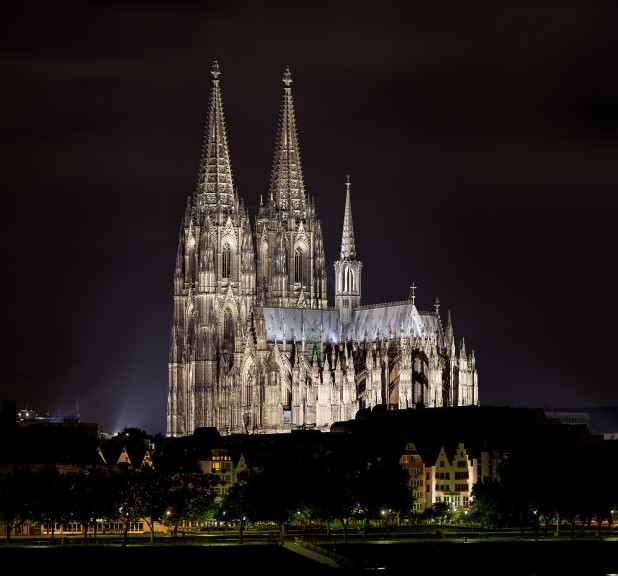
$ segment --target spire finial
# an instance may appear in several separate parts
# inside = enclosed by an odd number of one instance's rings
[[[292,81],[291,74],[289,66],[287,66],[283,77],[283,81],[285,85],[289,88]]]
[[[211,73],[213,76],[216,81],[220,75],[220,70],[217,59],[215,59],[214,63],[211,69]]]
[[[350,177],[348,174],[346,177],[346,191],[349,192],[350,186]]]
[[[439,312],[440,305],[440,301],[438,297],[436,297],[434,303],[435,313],[438,314]]]
[[[412,305],[415,305],[415,289],[417,288],[414,281],[410,287],[411,291],[410,295],[410,299],[412,303]]]

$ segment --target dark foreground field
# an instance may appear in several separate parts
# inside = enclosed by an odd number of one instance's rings
[[[618,576],[618,541],[530,541],[484,542],[471,543],[435,542],[342,545],[336,547],[336,553],[361,561],[362,565],[383,568],[382,574],[411,576],[418,574],[455,576],[472,574],[479,576],[601,576],[610,575]]]
[[[170,545],[108,546],[79,546],[43,548],[13,546],[0,548],[0,566],[11,567],[18,573],[35,573],[50,576],[108,576],[112,574],[142,574],[146,575],[173,574],[288,574],[292,576],[340,574],[376,572],[388,576],[427,574],[434,576],[450,575],[457,576],[472,574],[479,576],[499,575],[514,576],[593,576],[618,575],[618,541],[566,541],[457,543],[446,541],[431,542],[330,545],[325,547],[337,554],[356,560],[361,568],[355,571],[331,568],[278,545],[250,544],[230,546]]]

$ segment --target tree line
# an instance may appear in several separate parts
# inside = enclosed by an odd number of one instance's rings
[[[366,535],[372,522],[382,518],[384,510],[397,519],[407,518],[414,521],[427,517],[442,522],[456,519],[455,510],[444,502],[436,502],[420,516],[412,510],[413,497],[408,474],[395,458],[368,458],[362,450],[339,450],[313,442],[289,444],[264,443],[256,449],[235,481],[221,494],[219,476],[201,472],[191,451],[167,438],[153,458],[153,464],[136,468],[128,464],[84,466],[64,473],[54,462],[35,468],[25,466],[0,474],[0,521],[5,524],[7,541],[19,523],[44,524],[50,526],[53,539],[55,525],[75,520],[82,525],[85,539],[89,528],[96,534],[98,521],[123,522],[125,545],[131,524],[144,521],[154,543],[156,523],[167,525],[174,536],[183,522],[233,521],[239,530],[240,543],[248,522],[275,522],[282,537],[291,521],[318,522],[329,532],[334,523],[342,527],[345,541],[352,521],[362,523]],[[532,527],[538,534],[540,525],[560,527],[566,521],[574,531],[576,517],[587,526],[594,520],[600,529],[605,519],[610,527],[617,501],[614,482],[591,486],[589,474],[578,473],[579,486],[566,482],[576,469],[594,471],[594,459],[556,448],[551,456],[537,451],[505,458],[498,479],[484,478],[473,484],[471,505],[465,520],[495,529],[517,526],[522,530]],[[606,469],[608,474],[615,474],[616,463]]]

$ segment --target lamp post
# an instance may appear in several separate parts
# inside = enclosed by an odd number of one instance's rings
[[[472,520],[468,517],[469,511],[465,509],[464,513],[466,520],[464,521],[469,524],[470,528],[470,532],[473,533],[473,528],[474,528]]]
[[[535,540],[539,539],[538,538],[539,522],[538,510],[534,509],[532,511],[534,519]]]

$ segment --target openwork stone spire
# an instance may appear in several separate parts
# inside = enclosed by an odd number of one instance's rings
[[[353,225],[350,195],[350,178],[348,174],[346,182],[346,198],[344,218],[341,251],[340,256],[341,260],[349,259],[351,260],[355,259],[356,254]]]
[[[210,73],[213,77],[207,126],[205,131],[196,193],[201,211],[211,212],[234,212],[237,205],[233,183],[232,176],[219,80],[221,72],[216,59]]]
[[[291,89],[292,79],[289,66],[284,73],[283,80],[285,86],[283,100],[281,108],[270,189],[270,198],[275,204],[281,217],[285,220],[289,218],[300,219],[306,218],[306,197],[301,165],[294,110]]]

